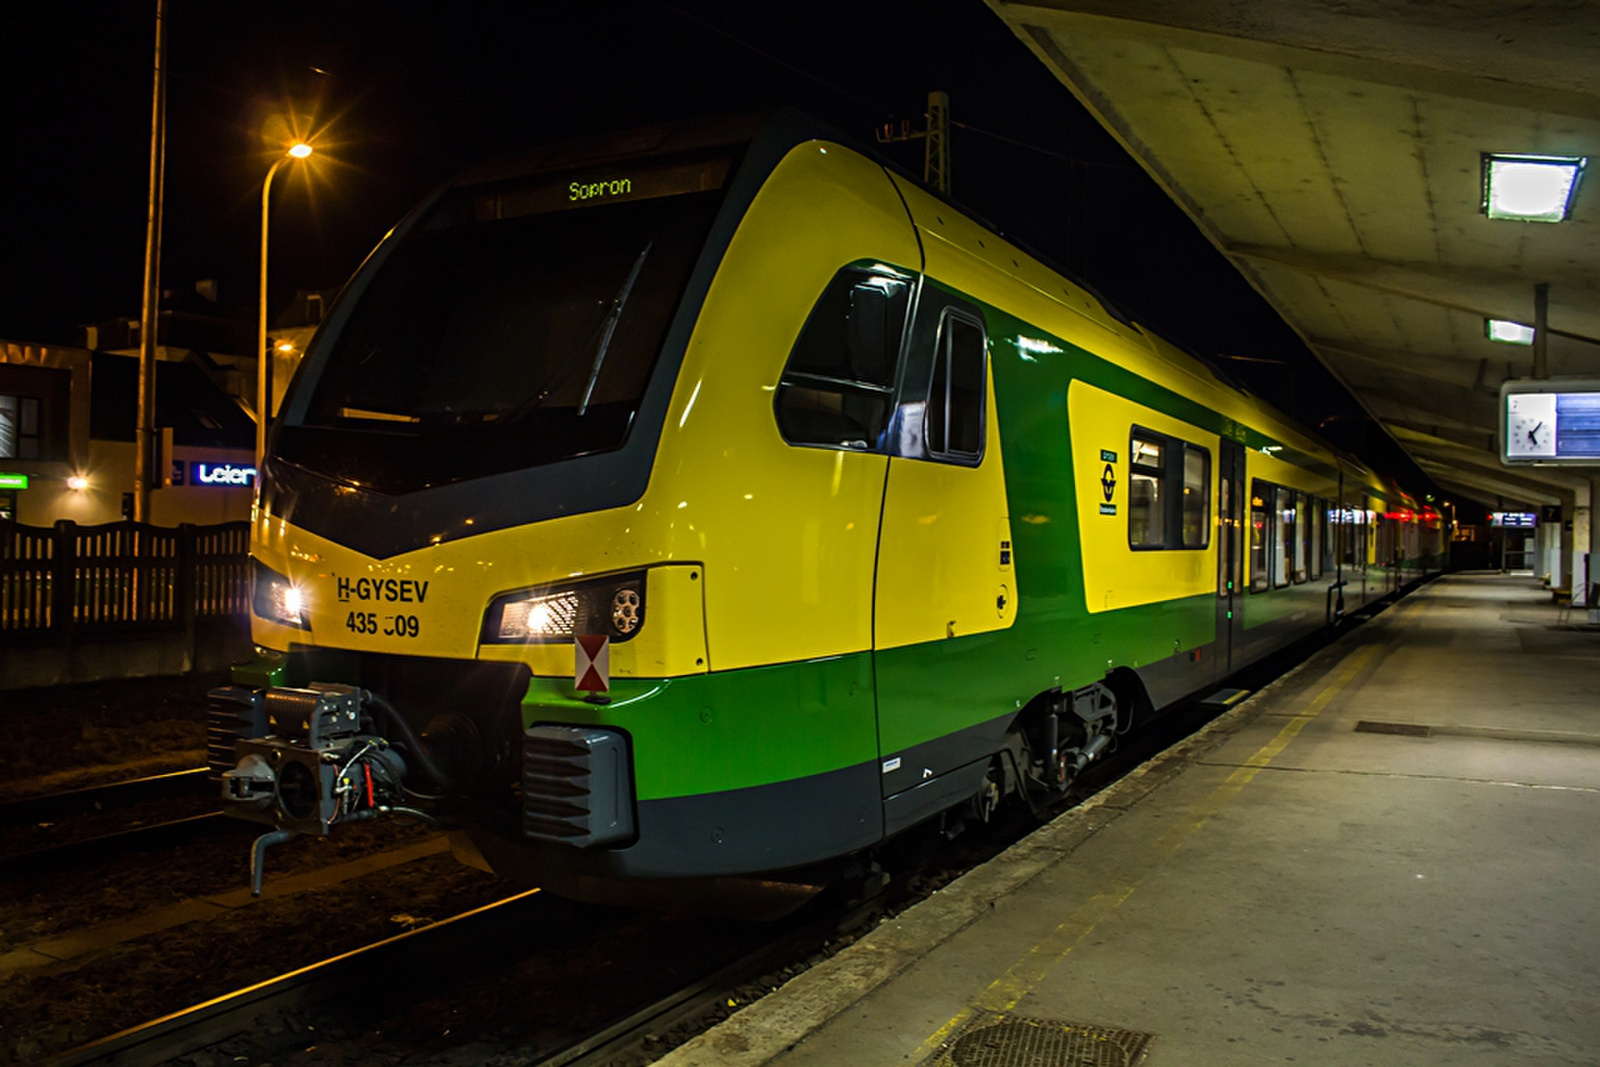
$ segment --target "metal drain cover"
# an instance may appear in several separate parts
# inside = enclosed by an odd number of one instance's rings
[[[939,1049],[924,1067],[1132,1067],[1142,1061],[1152,1036],[1141,1032],[1019,1016],[1003,1016],[980,1011]]]

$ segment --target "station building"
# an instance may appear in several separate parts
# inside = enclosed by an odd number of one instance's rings
[[[137,318],[121,318],[85,328],[83,347],[0,340],[0,519],[46,527],[63,519],[90,526],[131,518],[134,480],[139,328]],[[158,483],[151,492],[150,520],[155,526],[201,525],[248,520],[254,489],[254,429],[255,359],[239,354],[255,347],[248,316],[231,313],[217,303],[215,283],[201,282],[192,293],[164,293],[157,355],[155,424],[159,435]],[[274,326],[272,392],[275,409],[307,341],[322,317],[322,293],[300,293]]]

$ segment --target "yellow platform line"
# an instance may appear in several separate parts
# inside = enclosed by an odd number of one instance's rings
[[[1348,657],[1339,673],[1312,697],[1303,710],[1288,721],[1271,741],[1263,745],[1191,811],[1190,815],[1157,838],[1151,847],[1153,856],[1144,873],[1130,883],[1104,889],[1085,902],[989,986],[972,1003],[928,1037],[912,1058],[919,1063],[930,1056],[978,1011],[1006,1015],[1102,922],[1109,917],[1145,882],[1160,862],[1177,850],[1239,794],[1278,755],[1369,665],[1383,646],[1371,644]]]

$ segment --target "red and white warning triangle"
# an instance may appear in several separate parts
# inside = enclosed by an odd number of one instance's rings
[[[579,691],[603,693],[609,691],[609,636],[585,634],[575,636],[575,688]]]

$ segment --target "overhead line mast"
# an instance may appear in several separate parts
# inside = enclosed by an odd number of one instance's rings
[[[160,278],[160,255],[164,184],[166,76],[166,0],[157,0],[149,196],[139,344],[135,469],[132,520],[149,523],[150,494],[153,484],[162,472],[155,471],[155,387],[159,318]]]
[[[887,122],[876,131],[877,142],[886,144],[921,139],[925,140],[924,180],[927,185],[948,197],[951,193],[951,167],[949,133],[949,99],[946,91],[929,92],[925,130],[912,132],[908,120],[902,120],[898,132]]]

